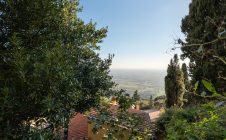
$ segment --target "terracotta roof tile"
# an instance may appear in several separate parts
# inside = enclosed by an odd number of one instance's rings
[[[82,114],[78,113],[76,113],[76,115],[70,120],[68,134],[68,140],[83,140],[88,138],[88,121],[89,121],[87,117]],[[159,116],[160,112],[157,110],[153,110],[149,112],[146,112],[142,110],[130,109],[129,109],[126,111],[133,114],[133,113],[137,114],[144,120],[144,124],[142,125],[149,125],[151,121],[152,122],[155,121]],[[109,110],[113,113],[117,113],[117,111],[119,107],[118,105],[112,105]],[[94,110],[93,109],[90,113],[91,116],[96,116],[97,114],[98,113]]]
[[[70,120],[68,134],[68,140],[83,140],[88,138],[88,118],[85,116],[79,113],[75,113],[77,114]]]

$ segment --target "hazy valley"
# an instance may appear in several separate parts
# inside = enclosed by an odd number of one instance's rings
[[[164,70],[144,70],[124,69],[112,69],[111,72],[112,77],[113,75],[113,80],[118,84],[118,88],[120,88],[125,89],[128,93],[133,94],[135,90],[138,90],[138,92],[141,96],[142,98],[147,99],[152,95],[155,97],[164,94],[164,78],[166,74],[166,71]]]

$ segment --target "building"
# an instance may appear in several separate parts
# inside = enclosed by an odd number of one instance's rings
[[[103,126],[102,129],[98,130],[98,132],[94,134],[92,130],[94,125],[91,118],[93,118],[98,117],[94,110],[90,115],[85,115],[78,113],[72,118],[69,124],[68,135],[68,140],[85,140],[83,139],[90,140],[101,140],[105,135],[109,126],[107,125],[107,121]],[[139,107],[134,107],[136,108],[131,108],[126,111],[131,114],[137,114],[144,122],[141,127],[148,126],[150,126],[152,122],[157,121],[155,120],[159,117],[160,111],[158,110],[154,110],[154,109],[146,111],[140,110],[139,111]],[[126,127],[122,125],[117,128],[121,130],[119,131],[123,131],[122,140],[124,140],[128,139],[128,136],[130,132],[126,128]],[[112,100],[111,104],[109,109],[113,114],[116,113],[119,107],[119,106],[115,100]]]

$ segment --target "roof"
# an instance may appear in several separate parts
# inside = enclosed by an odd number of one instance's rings
[[[83,140],[88,138],[88,118],[82,114],[80,113],[75,113],[75,116],[70,120],[68,132],[68,140]]]
[[[88,138],[88,121],[89,121],[87,117],[80,113],[75,113],[75,116],[70,120],[68,134],[68,140],[83,140]],[[159,110],[154,110],[146,111],[146,112],[142,110],[132,109],[131,108],[127,110],[130,113],[134,114],[134,113],[140,116],[144,122],[145,123],[141,126],[149,126],[151,122],[155,121],[159,116],[160,112]],[[114,114],[115,112],[116,114],[119,107],[119,105],[112,105],[109,110]],[[93,109],[90,113],[91,116],[97,116],[97,112],[94,110]]]
[[[142,120],[146,122],[146,123],[150,123],[151,119],[152,118],[148,116],[150,116],[149,113],[142,110],[133,109],[129,108],[128,110],[127,108],[128,113],[132,114],[136,114],[142,118]],[[119,107],[119,105],[113,105],[110,107],[110,111],[113,113],[116,113]]]

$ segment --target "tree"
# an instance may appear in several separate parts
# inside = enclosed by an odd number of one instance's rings
[[[182,106],[183,104],[183,96],[185,91],[185,87],[184,82],[183,73],[180,68],[178,61],[178,57],[176,53],[174,56],[174,59],[171,59],[170,64],[168,66],[167,70],[167,74],[165,78],[165,85],[166,103],[166,107],[177,106]]]
[[[149,103],[150,107],[153,107],[154,106],[154,102],[153,95],[150,95],[149,99]]]
[[[189,89],[189,85],[188,72],[187,67],[185,63],[182,64],[182,69],[181,67],[183,74],[185,86],[185,89],[189,90],[187,89]]]
[[[135,102],[139,102],[140,100],[140,95],[139,95],[137,90],[136,89],[133,95],[133,97],[132,97]]]
[[[108,59],[102,60],[96,52],[100,49],[98,45],[106,35],[106,28],[96,29],[95,24],[91,22],[86,25],[82,20],[78,18],[77,13],[80,9],[78,6],[78,1],[58,0],[36,0],[32,1],[28,0],[2,0],[0,3],[0,77],[0,137],[4,139],[24,139],[40,137],[47,137],[47,131],[54,134],[50,129],[44,129],[40,130],[31,126],[31,122],[36,122],[42,118],[46,120],[54,128],[63,127],[67,128],[69,120],[76,112],[83,112],[92,107],[97,107],[101,101],[101,97],[110,95],[112,93],[111,88],[115,85],[111,80],[112,77],[108,75],[112,57],[110,55]],[[49,139],[53,137],[52,134]]]
[[[189,14],[182,19],[182,23],[181,28],[182,32],[186,35],[186,42],[182,44],[182,58],[190,58],[190,70],[193,86],[198,80],[201,84],[201,79],[208,79],[216,88],[217,92],[224,93],[226,90],[226,79],[225,81],[226,73],[225,69],[226,65],[225,60],[226,60],[225,39],[225,33],[226,23],[225,25],[226,1],[224,0],[192,0],[192,1],[189,7]],[[199,86],[197,91],[201,92],[205,90],[204,86]]]

